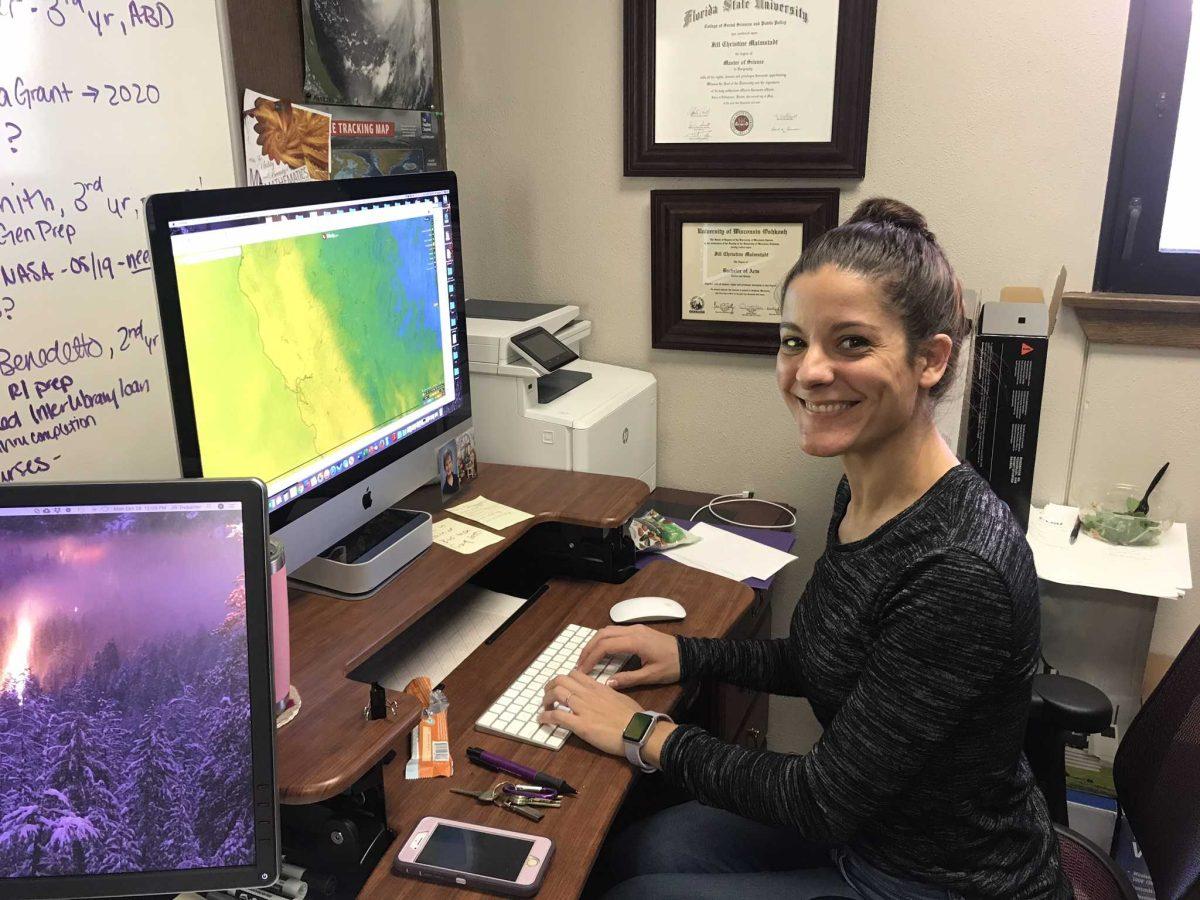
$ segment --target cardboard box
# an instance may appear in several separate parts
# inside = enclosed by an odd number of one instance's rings
[[[972,349],[964,456],[1008,505],[1024,530],[1028,521],[1049,338],[1059,305],[1067,271],[1061,270],[1050,305],[1045,304],[1040,288],[1003,288],[999,302],[982,303]]]

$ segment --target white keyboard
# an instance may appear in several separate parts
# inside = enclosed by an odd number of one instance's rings
[[[571,732],[566,728],[539,724],[538,717],[542,709],[546,682],[557,675],[570,673],[575,667],[582,650],[597,630],[569,624],[475,723],[475,730],[554,750],[559,750]],[[589,674],[603,685],[629,660],[629,654],[619,654],[602,658]]]

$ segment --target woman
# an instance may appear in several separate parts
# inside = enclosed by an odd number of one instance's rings
[[[951,383],[967,330],[957,277],[920,214],[899,202],[875,199],[864,202],[847,223],[809,245],[784,282],[777,383],[809,455],[841,457],[846,474],[837,491],[827,545],[794,612],[789,637],[775,640],[676,639],[644,626],[604,628],[580,655],[584,673],[605,653],[637,653],[644,665],[602,686],[577,671],[548,683],[543,722],[565,725],[602,751],[623,754],[623,732],[640,706],[618,690],[705,675],[758,690],[808,698],[825,732],[805,756],[748,750],[722,742],[696,727],[656,721],[640,752],[641,759],[699,800],[663,811],[617,837],[607,856],[618,898],[815,897],[1069,899],[1046,806],[1021,751],[1032,677],[1039,657],[1039,600],[1031,553],[1011,513],[969,466],[960,464],[934,425],[931,408]]]

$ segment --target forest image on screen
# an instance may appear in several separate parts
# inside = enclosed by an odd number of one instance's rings
[[[255,859],[243,545],[240,507],[232,510],[170,511],[0,516],[0,769],[0,878],[104,874],[254,865]]]
[[[269,482],[446,395],[433,216],[423,216],[246,244],[237,253],[217,259],[179,260],[176,269],[201,459],[205,476],[257,476]]]

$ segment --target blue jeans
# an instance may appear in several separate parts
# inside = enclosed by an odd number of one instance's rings
[[[601,863],[613,887],[603,900],[710,900],[751,897],[755,900],[816,900],[839,898],[854,900],[954,900],[955,895],[945,889],[918,884],[880,872],[848,848],[830,848],[811,843],[789,829],[765,825],[719,809],[691,802],[662,811],[616,835],[606,848]]]

